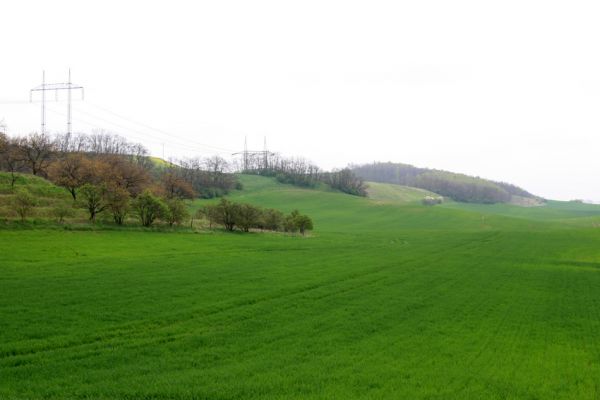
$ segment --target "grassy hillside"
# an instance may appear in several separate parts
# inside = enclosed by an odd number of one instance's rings
[[[352,166],[352,171],[358,176],[368,181],[396,184],[419,188],[431,191],[460,202],[489,204],[500,203],[509,203],[515,197],[537,201],[542,200],[525,190],[514,185],[447,171],[421,168],[406,164],[386,162],[376,162],[371,164],[357,165]]]
[[[443,207],[455,209],[466,210],[481,213],[507,216],[535,220],[573,222],[577,223],[594,222],[594,217],[600,217],[600,206],[595,204],[587,204],[574,202],[558,201],[546,201],[543,205],[532,207],[525,207],[508,204],[502,204],[484,205],[480,204],[448,203],[444,204]]]
[[[449,204],[431,207],[350,196],[331,191],[302,189],[256,176],[241,176],[246,190],[233,193],[232,198],[289,211],[296,207],[314,217],[316,231],[310,238],[280,234],[170,233],[110,231],[80,232],[53,230],[0,230],[0,398],[5,399],[324,399],[401,399],[597,399],[600,395],[600,319],[596,307],[600,302],[600,231],[592,225],[600,219],[594,206],[554,203],[546,207],[529,208]]]
[[[399,203],[414,202],[420,202],[424,197],[429,196],[438,197],[439,195],[429,191],[422,189],[411,187],[393,184],[374,182],[367,182],[368,186],[368,197],[373,200],[381,202]]]
[[[334,191],[306,189],[277,183],[274,179],[241,174],[239,178],[245,190],[232,192],[231,198],[237,200],[279,209],[288,212],[296,208],[313,216],[316,221],[316,231],[351,232],[394,232],[405,228],[426,230],[485,229],[547,229],[548,225],[566,228],[565,220],[580,226],[593,227],[600,222],[600,205],[585,204],[570,202],[549,201],[546,205],[538,207],[523,207],[507,204],[492,204],[494,205],[449,202],[433,207],[423,206],[417,201],[403,201],[399,199],[422,198],[419,189],[399,187],[392,184],[381,184],[374,189],[380,197],[387,197],[388,201],[382,201],[377,198],[363,198],[345,195]],[[196,201],[197,207],[205,201]]]
[[[71,205],[72,201],[71,195],[64,189],[56,186],[43,178],[27,174],[18,174],[15,183],[15,188],[27,188],[35,197],[37,202],[34,215],[35,217],[53,219],[53,211],[56,207],[64,205]],[[0,218],[15,218],[16,216],[10,201],[13,193],[11,186],[10,173],[0,172]],[[85,214],[80,210],[74,210],[74,215],[85,218]]]
[[[65,190],[56,186],[50,182],[40,177],[28,174],[16,174],[15,187],[25,186],[33,194],[40,197],[55,198],[61,198],[65,196],[69,196]],[[12,192],[10,174],[5,172],[0,172],[0,194],[7,195]]]
[[[435,207],[426,207],[414,202],[402,204],[384,203],[373,199],[347,195],[329,190],[314,190],[276,183],[275,179],[249,175],[240,175],[239,179],[244,184],[244,190],[232,192],[230,199],[278,209],[287,212],[297,209],[311,216],[315,221],[315,233],[332,232],[360,233],[373,232],[395,232],[401,229],[439,230],[454,227],[468,229],[492,229],[496,223],[498,226],[511,225],[530,226],[521,220],[513,221],[492,215],[483,224],[479,214],[461,210],[452,210]],[[198,207],[206,201],[195,201]]]

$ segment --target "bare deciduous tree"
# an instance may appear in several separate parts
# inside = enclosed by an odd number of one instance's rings
[[[73,200],[77,200],[77,189],[85,184],[91,182],[91,178],[94,172],[92,167],[93,163],[87,158],[81,154],[77,153],[71,153],[62,159],[54,162],[50,166],[48,170],[49,177],[54,183],[67,189],[72,196]]]
[[[22,172],[25,170],[26,165],[19,148],[18,141],[14,139],[9,139],[5,136],[0,137],[0,159],[0,168],[10,173],[11,179],[11,188],[14,188],[17,177],[17,173]]]
[[[33,175],[45,175],[48,164],[54,148],[54,143],[47,134],[41,134],[33,133],[25,138],[21,138],[18,142],[18,149],[22,159],[27,163]]]

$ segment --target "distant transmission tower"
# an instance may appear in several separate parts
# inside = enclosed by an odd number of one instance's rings
[[[247,143],[247,137],[245,137],[244,144],[243,160],[244,166],[244,167],[245,172],[248,168],[248,156],[249,158]]]
[[[266,136],[264,137],[263,156],[263,167],[266,171],[268,168],[268,154],[267,145]]]
[[[67,90],[67,134],[72,134],[72,108],[71,104],[72,100],[72,90],[81,90],[82,100],[84,96],[84,90],[83,86],[78,85],[71,83],[71,71],[69,68],[68,77],[68,82],[47,84],[45,81],[45,71],[43,71],[42,80],[42,84],[30,90],[30,102],[32,102],[34,92],[41,92],[41,132],[43,135],[46,131],[45,105],[46,99],[46,91],[54,91],[55,95],[55,100],[58,101],[58,92],[62,90]]]
[[[232,154],[233,156],[238,155],[242,155],[243,165],[243,170],[248,172],[249,166],[249,159],[251,155],[261,155],[263,162],[263,167],[265,170],[268,169],[268,159],[270,155],[276,154],[268,151],[267,147],[266,136],[264,139],[264,150],[248,150],[247,141],[247,136],[244,142],[244,150],[241,152],[237,152]]]

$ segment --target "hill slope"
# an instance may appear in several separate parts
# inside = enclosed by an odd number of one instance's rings
[[[288,211],[296,207],[314,217],[316,230],[311,237],[266,233],[234,234],[212,231],[197,234],[124,231],[0,230],[0,399],[48,399],[81,398],[108,399],[431,399],[598,399],[600,372],[600,317],[593,306],[600,303],[600,230],[592,227],[600,218],[597,208],[561,203],[536,208],[453,203],[429,208],[414,202],[384,202],[330,191],[302,189],[257,176],[241,176],[245,189],[231,194],[233,199]],[[197,199],[195,207],[207,203]]]
[[[278,183],[275,179],[251,175],[239,175],[238,179],[243,183],[244,190],[232,192],[230,198],[237,201],[249,202],[261,206],[276,208],[287,213],[296,208],[308,214],[315,220],[317,232],[328,231],[352,231],[385,232],[408,228],[441,230],[454,229],[496,229],[504,227],[529,229],[542,222],[555,223],[562,226],[567,219],[572,224],[594,226],[600,216],[600,205],[590,205],[567,202],[552,201],[541,207],[522,207],[509,204],[478,204],[451,202],[438,206],[430,207],[421,205],[417,200],[422,199],[422,193],[419,189],[407,188],[391,184],[376,184],[374,190],[377,195],[387,199],[382,201],[381,198],[363,198],[325,189],[314,190]],[[206,202],[198,200],[194,206],[198,207]],[[547,225],[541,224],[540,229]]]
[[[367,192],[370,199],[381,202],[403,203],[410,202],[420,202],[424,197],[428,196],[437,197],[437,194],[426,190],[412,187],[394,184],[374,182],[367,182],[368,187]]]
[[[541,199],[514,185],[502,182],[496,182],[476,177],[439,170],[435,170],[424,168],[418,168],[408,164],[392,163],[388,162],[352,166],[352,171],[358,176],[369,181],[397,184],[425,189],[460,202],[479,203],[508,203],[515,196],[537,200]]]

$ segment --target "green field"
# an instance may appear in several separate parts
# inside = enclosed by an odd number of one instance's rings
[[[63,229],[0,229],[0,399],[584,399],[600,399],[600,228],[600,207],[571,203],[550,202],[544,207],[486,206],[452,203],[426,208],[405,189],[379,187],[380,198],[360,198],[326,190],[311,190],[278,184],[270,178],[241,176],[245,190],[233,193],[231,198],[289,212],[296,207],[313,218],[316,230],[308,237],[268,233],[102,231],[75,231]]]
[[[425,196],[439,197],[441,196],[423,189],[399,185],[374,182],[367,182],[368,186],[367,192],[369,198],[375,201],[384,202],[400,203],[405,202],[420,202]]]

